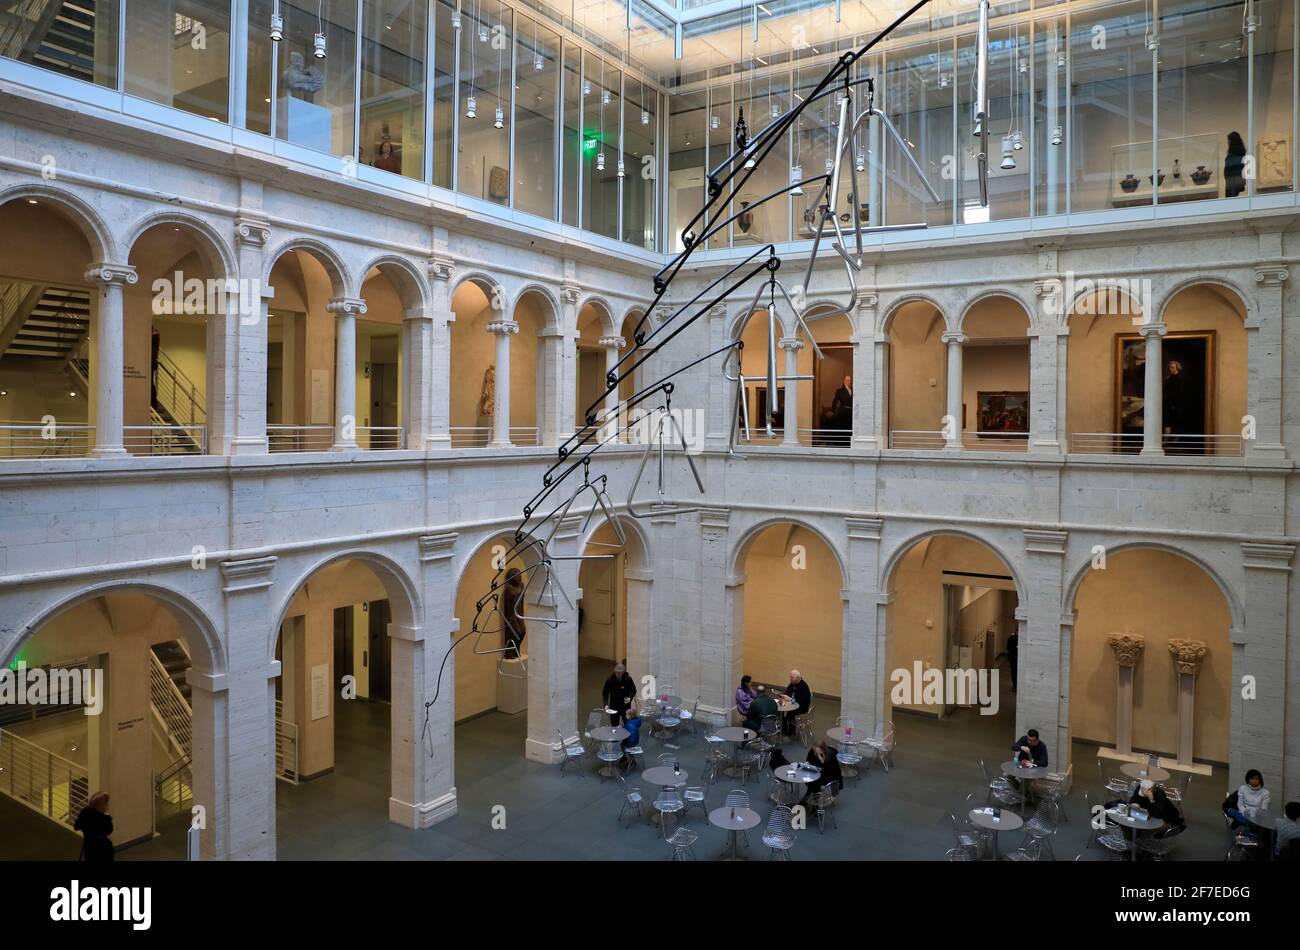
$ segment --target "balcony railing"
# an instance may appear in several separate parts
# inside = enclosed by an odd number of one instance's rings
[[[89,782],[86,768],[6,730],[0,730],[0,792],[57,822],[71,828],[77,816],[87,803],[89,796]]]
[[[889,434],[889,448],[894,449],[934,450],[943,449],[945,445],[945,440],[943,432],[938,430],[891,430]]]
[[[123,444],[131,454],[146,455],[206,454],[206,427],[202,425],[153,425],[149,426],[123,426]]]
[[[0,424],[0,457],[16,458],[71,457],[86,457],[94,446],[94,427],[87,425],[47,425],[39,423],[9,422]]]
[[[274,453],[287,452],[314,452],[330,450],[336,441],[336,431],[333,425],[288,425],[275,424],[266,426],[269,451]],[[359,449],[372,451],[400,449],[405,447],[404,428],[399,426],[367,426],[355,428],[356,443]]]
[[[1165,455],[1182,457],[1191,456],[1239,457],[1243,455],[1244,442],[1240,434],[1166,434],[1161,437]],[[1073,433],[1070,437],[1070,451],[1077,453],[1098,454],[1140,454],[1144,444],[1143,433]]]
[[[452,448],[476,448],[487,447],[492,439],[493,427],[450,427],[449,431]],[[540,431],[538,427],[518,427],[512,426],[509,430],[509,438],[512,445],[519,446],[540,446]]]
[[[851,430],[839,429],[799,428],[797,432],[797,444],[806,447],[820,447],[847,448],[851,445],[852,434]],[[750,445],[784,445],[785,431],[782,427],[774,427],[772,436],[768,436],[765,428],[752,428],[747,437],[742,433],[740,442]]]

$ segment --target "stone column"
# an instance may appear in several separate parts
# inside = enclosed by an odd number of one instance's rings
[[[861,290],[856,297],[856,317],[853,338],[853,399],[851,447],[874,450],[883,446],[884,410],[887,381],[883,372],[883,344],[876,339],[878,294]]]
[[[1255,279],[1260,288],[1256,296],[1258,313],[1246,323],[1248,334],[1248,373],[1247,412],[1255,420],[1255,438],[1244,443],[1245,454],[1253,457],[1284,458],[1286,454],[1282,436],[1283,410],[1281,403],[1286,382],[1283,377],[1283,337],[1284,303],[1289,271],[1281,260],[1256,265]],[[1219,425],[1227,432],[1236,420],[1229,419]]]
[[[789,378],[784,384],[783,441],[784,445],[799,445],[799,413],[797,381]],[[799,374],[798,359],[799,350],[803,348],[803,341],[796,337],[787,337],[779,340],[778,345],[785,353],[785,361],[784,376],[795,377]],[[812,427],[816,426],[815,419]]]
[[[1037,728],[1044,739],[1055,740],[1055,748],[1049,747],[1049,752],[1064,770],[1070,758],[1068,717],[1063,709],[1069,693],[1069,649],[1068,630],[1063,630],[1061,612],[1064,582],[1063,573],[1068,533],[1061,531],[1023,529],[1025,558],[1021,579],[1026,589],[1018,592],[1021,599],[1016,615],[1019,635],[1016,717],[1017,736],[1029,728]]]
[[[531,614],[559,620],[558,626],[536,620],[528,622],[525,643],[528,671],[528,727],[525,751],[526,758],[549,763],[557,761],[560,755],[559,743],[577,735],[577,604],[582,595],[578,582],[579,560],[556,560],[551,565],[555,581],[549,586],[544,583],[546,571],[540,567],[529,575],[525,599]],[[552,553],[571,556],[580,553],[577,548],[583,517],[570,515],[559,525],[552,543]]]
[[[577,430],[579,411],[585,411],[586,405],[578,406],[578,386],[577,375],[578,359],[577,340],[578,302],[582,292],[580,285],[566,282],[561,291],[562,311],[561,325],[553,342],[554,352],[549,358],[545,356],[546,370],[539,386],[539,407],[548,406],[548,417],[554,421],[549,424],[549,440],[541,444],[558,445],[569,439]]]
[[[946,451],[961,451],[963,436],[963,354],[962,345],[968,338],[960,331],[945,331],[940,339],[947,345],[947,386],[946,415],[950,417],[950,426],[944,447]]]
[[[728,560],[730,544],[729,526],[730,508],[702,508],[699,513],[700,547],[699,576],[698,658],[694,669],[682,670],[682,688],[697,691],[703,702],[712,709],[727,710],[731,703],[731,693],[740,673],[740,663],[743,656],[743,575],[732,573]],[[689,624],[689,617],[683,617],[681,622]]]
[[[621,420],[619,410],[620,399],[617,387],[605,397],[603,410],[607,425],[602,429],[601,440],[612,438],[615,442],[623,440],[619,432]],[[626,340],[620,336],[608,336],[600,338],[599,343],[605,350],[606,385],[608,385],[608,375],[615,372],[615,367],[620,357],[620,351],[626,344]]]
[[[91,373],[91,383],[95,389],[95,436],[92,454],[98,458],[127,455],[124,443],[124,332],[123,287],[138,282],[138,274],[133,266],[101,262],[92,265],[85,273],[86,280],[99,288],[95,317],[95,358]]]
[[[1241,543],[1245,588],[1240,599],[1244,615],[1241,630],[1234,626],[1229,632],[1232,647],[1231,702],[1232,706],[1230,775],[1239,775],[1249,768],[1259,768],[1266,777],[1282,775],[1284,787],[1274,787],[1275,801],[1296,798],[1300,785],[1296,756],[1288,754],[1288,712],[1294,705],[1290,685],[1296,681],[1293,649],[1288,649],[1288,632],[1294,629],[1289,600],[1295,543],[1270,539]]]
[[[1030,346],[1030,420],[1029,451],[1041,454],[1060,454],[1063,450],[1062,436],[1064,420],[1058,411],[1058,384],[1062,381],[1058,369],[1058,360],[1064,356],[1058,344],[1064,327],[1058,317],[1061,295],[1058,281],[1035,281],[1034,287],[1037,301],[1037,325],[1029,330]]]
[[[489,446],[495,448],[511,446],[510,433],[510,336],[519,332],[520,326],[517,322],[503,319],[489,323],[486,327],[487,331],[495,335],[496,362],[495,379],[493,427]]]
[[[327,303],[327,310],[336,315],[335,437],[332,451],[352,451],[357,449],[356,429],[357,425],[356,388],[356,318],[367,311],[366,302],[358,298],[336,298]]]
[[[1144,636],[1128,633],[1110,633],[1107,641],[1114,652],[1117,667],[1116,718],[1116,749],[1120,754],[1132,753],[1132,719],[1135,670],[1144,648]]]
[[[630,639],[628,656],[631,671],[639,683],[642,676],[651,675],[658,681],[671,682],[679,676],[682,659],[677,640],[679,616],[698,596],[698,577],[682,577],[681,572],[689,558],[679,557],[679,548],[693,548],[679,526],[679,517],[672,507],[652,507],[649,520],[649,547],[655,554],[655,575],[658,582],[644,588],[650,599],[650,616],[642,656],[634,655]],[[629,580],[628,622],[632,616],[632,581]]]
[[[265,249],[270,239],[270,224],[260,217],[244,214],[237,219],[235,229],[240,285],[237,323],[228,317],[224,325],[223,340],[210,350],[209,360],[216,354],[223,363],[221,376],[227,380],[227,398],[222,402],[210,392],[207,402],[209,419],[214,431],[209,432],[210,452],[224,454],[265,454],[268,450],[266,406],[267,392],[267,341],[270,305],[275,293],[274,288],[262,282],[261,275],[266,272]],[[242,200],[260,200],[260,187],[244,182]],[[224,419],[219,430],[217,418]]]
[[[430,391],[429,423],[425,447],[445,448],[450,446],[450,395],[452,371],[450,325],[456,317],[451,305],[450,282],[454,272],[454,263],[448,258],[432,258],[428,265],[428,275],[430,279],[432,320],[429,381]]]
[[[722,376],[723,357],[719,356],[716,365],[711,361],[707,384],[708,414],[705,442],[705,450],[726,450],[735,411],[736,384]],[[727,310],[722,304],[710,308],[707,318],[708,341],[707,352],[714,352],[728,343]],[[739,368],[739,356],[724,359],[733,372]],[[668,312],[657,314],[656,327],[671,313],[671,309],[664,308]]]
[[[205,680],[197,675],[199,691],[213,694],[196,706],[195,724],[199,723],[198,707],[205,705],[210,713],[224,706],[225,721],[214,721],[212,735],[217,763],[226,765],[209,809],[209,827],[222,841],[209,845],[205,834],[203,848],[236,860],[271,860],[276,856],[276,797],[275,690],[273,680],[281,674],[281,664],[267,656],[268,636],[246,636],[247,631],[266,630],[273,613],[270,601],[271,577],[276,557],[269,556],[220,562],[224,597],[224,641],[228,648],[227,671],[222,677]],[[214,696],[224,686],[224,704]]]
[[[1177,762],[1181,765],[1190,765],[1193,761],[1194,726],[1194,695],[1195,679],[1202,661],[1208,650],[1204,641],[1172,637],[1168,642],[1168,648],[1173,657],[1173,661],[1179,684],[1178,741]]]
[[[878,664],[878,643],[883,644],[885,631],[877,622],[877,611],[880,541],[883,522],[877,518],[846,518],[847,540],[846,586],[842,592],[844,602],[841,689],[841,715],[860,724],[868,734],[879,712],[879,692],[887,677]]]
[[[428,638],[423,628],[389,624],[392,657],[390,820],[407,828],[426,828],[454,814],[458,806],[454,778],[454,652],[442,670],[442,691],[437,702],[426,710],[425,703],[433,700],[440,664],[459,622],[451,615],[455,592],[452,574],[452,558],[457,537],[455,533],[421,536],[418,540],[422,568],[420,581]]]
[[[404,313],[402,332],[404,387],[403,427],[405,448],[424,450],[431,440],[432,402],[433,388],[430,381],[434,335],[434,318],[431,310],[421,307],[408,310]]]
[[[1162,339],[1166,332],[1165,324],[1158,323],[1143,323],[1139,328],[1139,333],[1145,340],[1145,363],[1143,415],[1144,423],[1142,455],[1163,455],[1162,403],[1163,399],[1163,370]]]

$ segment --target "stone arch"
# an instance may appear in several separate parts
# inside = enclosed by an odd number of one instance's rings
[[[590,304],[598,309],[601,319],[601,336],[614,336],[619,335],[621,324],[616,327],[613,316],[615,309],[605,296],[597,294],[592,294],[584,297],[578,303],[575,313],[579,318],[584,310]]]
[[[397,291],[404,307],[408,312],[417,310],[426,311],[431,307],[432,297],[427,278],[409,259],[397,255],[381,254],[372,260],[359,270],[361,284],[357,286],[354,296],[361,296],[362,287],[369,274],[376,269],[390,280]]]
[[[944,323],[945,330],[953,328],[948,308],[937,298],[928,294],[912,292],[895,299],[880,309],[879,325],[876,334],[878,338],[887,338],[893,320],[902,309],[909,304],[916,303],[926,304],[934,308],[940,315]]]
[[[1113,281],[1090,281],[1085,288],[1080,290],[1076,287],[1074,294],[1066,303],[1061,322],[1062,328],[1068,329],[1071,321],[1077,314],[1079,306],[1086,300],[1101,295],[1105,296],[1116,295],[1124,298],[1125,302],[1121,307],[1121,312],[1135,316],[1142,313],[1141,301],[1136,299],[1126,288],[1118,285]]]
[[[1244,327],[1252,328],[1258,325],[1258,308],[1252,295],[1248,294],[1233,280],[1217,275],[1198,275],[1181,278],[1165,288],[1158,303],[1153,307],[1161,323],[1166,323],[1166,312],[1173,301],[1185,291],[1200,287],[1209,287],[1224,295],[1242,318]]]
[[[331,280],[332,296],[337,298],[348,296],[355,284],[349,269],[339,254],[330,246],[318,240],[304,237],[294,237],[285,241],[266,257],[266,265],[262,276],[263,284],[269,286],[271,281],[271,275],[277,263],[287,254],[292,251],[303,251],[317,259],[325,269]]]
[[[87,202],[72,192],[42,184],[27,183],[0,190],[0,207],[14,200],[27,200],[44,201],[54,206],[58,214],[66,219],[80,231],[89,245],[92,262],[120,263],[125,258],[119,259],[120,251],[109,228],[99,213]]]
[[[275,620],[269,631],[266,648],[267,661],[273,660],[280,631],[294,598],[302,587],[323,569],[340,562],[350,560],[362,563],[372,571],[385,589],[392,611],[393,624],[414,629],[421,628],[423,621],[423,610],[417,587],[405,568],[388,554],[366,549],[355,548],[331,553],[315,561],[297,574],[295,578],[280,586],[281,594],[272,613]]]
[[[925,530],[900,540],[883,563],[878,581],[878,589],[883,592],[891,592],[895,570],[902,559],[916,544],[929,538],[941,536],[956,536],[975,542],[987,548],[1007,567],[1015,583],[1017,596],[1022,604],[1028,603],[1028,594],[1021,571],[999,544],[984,534],[963,528],[940,527]]]
[[[204,219],[181,211],[165,210],[148,214],[132,227],[127,238],[123,243],[123,249],[128,259],[142,236],[154,227],[170,225],[190,232],[209,272],[216,280],[233,279],[238,276],[238,265],[233,250],[215,227]]]
[[[786,524],[801,528],[818,537],[833,554],[839,567],[842,586],[847,586],[848,576],[845,554],[827,533],[810,521],[795,516],[779,515],[763,519],[746,528],[731,551],[728,562],[729,574],[734,577],[739,577],[749,545],[766,529],[774,526]]]
[[[537,282],[530,282],[521,287],[511,303],[510,313],[513,313],[523,299],[531,295],[541,298],[545,303],[546,320],[540,329],[544,333],[550,333],[559,332],[565,329],[573,329],[563,327],[563,311],[558,298],[551,288]]]
[[[464,273],[455,277],[449,291],[449,300],[454,299],[458,290],[466,283],[473,283],[484,293],[490,304],[495,300],[501,303],[501,308],[492,308],[503,314],[513,314],[515,301],[511,300],[504,285],[498,280],[483,270],[468,270]]]
[[[1027,321],[1027,328],[1032,331],[1038,327],[1037,308],[1029,305],[1023,297],[1016,291],[1005,288],[989,288],[979,292],[964,302],[956,324],[957,329],[963,329],[966,324],[966,319],[974,308],[979,304],[990,299],[1003,298],[1013,301],[1020,306],[1024,313]]]
[[[7,665],[16,649],[45,623],[72,607],[101,596],[118,593],[137,593],[154,598],[167,606],[188,622],[197,634],[192,642],[187,638],[194,669],[205,674],[216,675],[224,673],[227,667],[226,651],[213,619],[187,595],[163,584],[129,579],[120,579],[100,583],[55,600],[24,626],[6,643],[0,643],[0,661]]]

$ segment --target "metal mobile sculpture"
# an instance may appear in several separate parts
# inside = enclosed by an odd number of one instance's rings
[[[812,378],[778,374],[775,343],[778,305],[788,306],[796,331],[804,332],[818,360],[823,357],[795,298],[805,298],[824,239],[844,264],[850,289],[850,300],[827,315],[848,313],[857,289],[855,275],[863,263],[863,233],[921,229],[926,223],[866,227],[862,219],[857,162],[849,160],[854,248],[850,250],[838,217],[841,163],[846,155],[856,156],[859,132],[874,119],[891,135],[933,201],[942,201],[888,117],[874,105],[874,80],[869,76],[852,78],[852,66],[931,0],[918,0],[863,47],[843,53],[808,96],[751,138],[741,109],[735,128],[735,150],[707,174],[707,201],[681,232],[683,248],[653,277],[654,297],[633,332],[633,345],[606,375],[606,388],[584,412],[584,425],[557,448],[558,459],[544,472],[541,489],[526,503],[510,548],[495,559],[496,572],[488,592],[476,602],[471,630],[454,641],[442,660],[433,699],[425,703],[427,736],[429,709],[440,696],[442,671],[455,646],[475,636],[474,653],[519,657],[517,644],[508,638],[505,647],[483,647],[483,638],[507,628],[506,616],[556,627],[565,621],[554,616],[525,614],[526,591],[536,586],[538,603],[555,601],[557,593],[572,610],[573,604],[552,569],[553,561],[611,559],[613,554],[557,555],[551,547],[556,531],[581,497],[591,495],[583,526],[584,533],[598,511],[612,527],[617,543],[589,542],[588,547],[621,547],[627,539],[607,490],[608,475],[591,475],[591,457],[618,437],[618,416],[662,396],[647,444],[623,510],[630,518],[647,518],[651,512],[636,510],[635,494],[652,454],[658,450],[658,497],[663,502],[667,440],[679,443],[700,493],[705,490],[681,427],[670,411],[675,377],[724,354],[723,374],[737,392],[727,450],[734,455],[737,429],[750,429],[739,358],[743,344],[737,339],[691,360],[603,412],[604,400],[660,350],[714,307],[762,274],[748,313],[754,314],[767,296],[768,342],[766,378],[769,393],[776,393],[778,382]],[[758,248],[725,271],[649,331],[648,319],[694,251],[741,216],[772,200],[818,185],[816,207],[820,214],[802,283],[789,290],[777,276],[782,262],[772,243]],[[839,90],[837,136],[832,166],[828,173],[797,179],[728,216],[718,199],[741,189],[809,105]],[[988,135],[987,78],[989,0],[979,0],[973,127],[981,204],[987,205]],[[522,583],[514,603],[503,603],[507,564],[529,558],[518,570]],[[770,400],[763,423],[771,436],[775,406]],[[854,93],[864,88],[865,108],[854,111]],[[555,493],[579,473],[582,480],[566,494]],[[674,507],[676,514],[698,510]],[[562,499],[546,510],[553,496]]]

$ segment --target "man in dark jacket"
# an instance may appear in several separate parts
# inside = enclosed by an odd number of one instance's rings
[[[798,670],[791,670],[790,675],[790,681],[784,693],[795,702],[798,708],[792,712],[786,713],[783,718],[783,733],[788,736],[794,735],[797,716],[806,714],[811,707],[812,697],[810,688],[803,678]]]
[[[744,727],[757,732],[764,718],[778,715],[777,703],[767,692],[764,686],[760,684],[756,688],[756,693],[750,704],[747,717],[743,722]]]
[[[1029,759],[1034,767],[1047,767],[1049,763],[1048,751],[1046,745],[1040,738],[1037,730],[1030,728],[1026,735],[1017,740],[1013,747],[1014,756],[1016,761]]]
[[[631,678],[626,673],[626,666],[619,662],[614,668],[614,672],[605,682],[602,692],[602,699],[606,708],[613,711],[611,715],[611,726],[617,726],[635,697],[636,687]]]

